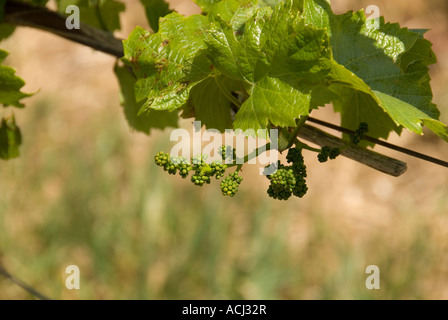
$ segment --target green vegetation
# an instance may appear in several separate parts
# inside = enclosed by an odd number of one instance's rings
[[[376,173],[344,158],[322,164],[314,157],[307,157],[307,168],[314,173],[307,177],[301,153],[293,147],[284,160],[291,166],[296,184],[298,172],[310,187],[306,198],[279,202],[266,197],[259,186],[268,189],[270,181],[258,174],[258,168],[247,166],[234,179],[244,178],[236,197],[222,197],[220,188],[194,188],[187,179],[181,161],[175,169],[180,174],[169,178],[154,162],[154,155],[160,150],[168,150],[168,132],[160,133],[153,129],[161,122],[148,123],[152,119],[165,119],[166,127],[177,122],[177,114],[162,110],[136,115],[146,101],[136,101],[133,90],[136,80],[126,68],[117,66],[115,70],[120,82],[126,119],[135,130],[153,134],[150,139],[130,133],[118,106],[118,86],[111,85],[112,70],[96,69],[98,62],[112,63],[95,55],[87,58],[96,62],[88,65],[63,41],[42,46],[40,42],[12,38],[5,43],[5,48],[25,48],[24,60],[33,60],[33,71],[25,78],[23,68],[18,74],[43,89],[26,101],[27,111],[15,110],[14,117],[2,107],[0,135],[5,150],[0,150],[3,157],[15,157],[23,134],[21,157],[0,163],[0,263],[11,273],[50,297],[57,299],[405,299],[448,299],[447,239],[448,217],[448,180],[446,169],[425,165],[411,158],[406,159],[411,169],[399,180]],[[380,80],[372,92],[399,122],[419,133],[421,122],[443,136],[437,123],[417,111],[405,119],[402,114],[393,112],[405,105],[385,94],[388,86]],[[183,112],[191,116],[192,107],[198,119],[207,122],[211,115],[202,107],[211,101],[209,94],[198,102],[198,95],[221,92],[214,80],[207,79],[191,90],[192,96]],[[422,63],[427,66],[433,62],[429,43],[419,37],[393,69],[399,81],[398,66],[405,75],[410,69],[418,47],[428,53]],[[447,158],[445,142],[432,136],[414,137],[405,134],[404,144],[435,153],[441,158]],[[0,299],[34,298],[7,279],[0,277]],[[65,267],[74,264],[81,269],[81,290],[70,291],[65,288]],[[372,264],[379,266],[381,273],[381,290],[367,290],[365,268]],[[2,70],[13,79],[14,91],[10,105],[21,104],[23,83],[10,68],[2,66]],[[354,130],[361,120],[369,120],[369,113],[356,113],[359,117],[343,117],[342,124]],[[371,107],[379,107],[363,93],[351,92],[348,103],[366,100]],[[348,30],[361,14],[356,12],[337,19]],[[435,68],[435,83],[446,82],[446,62]],[[67,80],[68,86],[50,84],[59,75],[77,75]],[[230,90],[241,83],[223,80],[221,74],[217,79],[221,87]],[[224,93],[218,97],[216,114],[224,113],[226,105]],[[65,59],[47,64],[49,54],[60,55],[62,51]],[[435,24],[436,36],[447,37],[442,24]],[[216,126],[226,127],[231,116],[216,122]],[[443,85],[438,94],[439,103],[446,101]],[[387,134],[373,124],[373,135]],[[213,12],[208,0],[200,0],[202,6]],[[19,30],[35,39],[42,35]],[[349,41],[368,39],[352,34]],[[163,12],[170,11],[157,1],[156,6]],[[294,185],[292,176],[287,174],[288,187]],[[422,92],[429,89],[424,74]],[[334,151],[326,149],[328,158],[336,156]],[[160,28],[151,16],[153,29]],[[43,0],[29,0],[34,4],[47,2]],[[403,81],[398,87],[404,90],[407,82]],[[342,112],[342,102],[334,107]],[[21,125],[21,132],[15,124],[15,118]],[[446,109],[446,102],[439,109]]]
[[[2,191],[0,195],[0,245],[3,263],[9,271],[52,298],[119,299],[243,298],[248,299],[346,298],[377,299],[443,297],[446,284],[445,258],[448,252],[443,230],[438,225],[446,225],[446,188],[434,193],[423,202],[414,203],[406,197],[412,189],[396,195],[385,216],[379,211],[367,212],[375,200],[369,200],[360,208],[359,221],[354,224],[352,215],[345,212],[344,199],[340,199],[327,209],[326,203],[333,200],[331,182],[312,180],[313,190],[306,198],[279,202],[260,196],[258,185],[267,180],[256,172],[243,172],[243,176],[252,183],[243,184],[235,198],[222,197],[219,188],[192,188],[191,183],[178,176],[167,179],[166,173],[155,166],[153,156],[156,151],[168,147],[160,142],[168,140],[168,135],[159,135],[155,146],[147,139],[142,149],[136,135],[130,135],[121,117],[113,116],[105,107],[100,116],[85,124],[70,138],[61,140],[50,125],[59,106],[46,101],[31,108],[24,134],[28,137],[22,156],[15,161],[4,162],[0,168]],[[369,291],[364,287],[366,265],[377,264],[381,270],[381,291]],[[81,271],[81,290],[71,292],[65,289],[65,266],[77,264]],[[31,298],[23,290],[0,277],[0,298]],[[368,178],[364,178],[365,183],[357,183],[356,188],[369,192]],[[316,163],[314,170],[330,172],[323,165]]]

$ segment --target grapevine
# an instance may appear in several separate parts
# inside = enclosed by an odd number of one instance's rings
[[[163,35],[152,35],[138,27],[125,42],[125,63],[132,67],[137,76],[136,88],[151,88],[143,94],[146,99],[140,110],[151,113],[155,110],[184,110],[186,116],[192,112],[209,128],[224,128],[230,124],[236,129],[255,130],[273,127],[280,129],[279,152],[287,152],[286,164],[276,163],[276,171],[265,175],[269,182],[267,193],[273,199],[286,200],[292,197],[303,197],[308,192],[306,167],[303,154],[304,150],[317,153],[318,162],[324,163],[349,153],[352,146],[373,146],[374,138],[387,138],[391,131],[401,132],[403,127],[420,134],[422,124],[448,142],[448,128],[426,111],[432,110],[437,113],[430,99],[429,80],[426,67],[435,62],[430,43],[411,31],[381,21],[379,30],[372,29],[362,12],[334,15],[325,1],[305,0],[302,7],[294,1],[284,1],[267,9],[257,8],[257,1],[249,1],[243,5],[237,1],[224,0],[216,2],[199,2],[204,14],[185,18],[175,14],[161,20],[160,25]],[[313,148],[297,138],[312,109],[332,101],[335,111],[341,113],[343,126],[354,131],[339,146],[323,145],[319,148]],[[216,178],[224,178],[220,184],[223,195],[234,196],[241,182],[238,173],[242,166],[238,164],[237,171],[225,177],[224,170],[235,166],[235,150],[223,145],[218,152],[228,167],[219,171],[208,165],[193,164],[191,181],[198,186],[209,184],[217,171]],[[158,60],[140,53],[149,47],[156,48],[165,43],[163,37],[172,34],[169,50],[187,50],[182,60],[172,61],[186,66],[182,69],[174,69],[173,64],[165,64],[163,70],[155,72],[144,71],[138,66],[163,61],[170,51],[158,51]],[[381,85],[371,82],[372,75],[363,72],[362,60],[376,56],[382,65],[377,70],[389,69],[383,78]],[[394,45],[386,39],[392,34],[405,42],[415,42],[402,49],[386,47]],[[210,117],[202,111],[211,108],[211,105],[220,105],[220,118]],[[422,96],[418,103],[405,98],[411,87]],[[403,74],[415,72],[415,67],[420,69],[420,81],[412,82]],[[414,56],[417,42],[429,48],[419,59]],[[345,50],[346,45],[341,38],[360,46],[352,52]],[[174,37],[175,25],[184,24],[181,37]],[[369,37],[378,42],[376,47],[369,47],[364,40]],[[358,33],[359,28],[349,21],[359,21],[366,26]],[[193,78],[189,75],[199,70],[210,70]],[[308,34],[309,43],[302,37],[290,37],[294,34]],[[365,121],[372,118],[369,110],[375,110],[375,121]],[[264,39],[262,46],[252,39]],[[180,86],[167,86],[168,81],[172,84],[177,82]],[[308,88],[320,88],[307,94]],[[367,106],[359,106],[359,101],[367,102]],[[311,47],[315,58],[309,58]],[[331,52],[337,51],[338,61]],[[406,108],[408,113],[395,111]],[[224,13],[229,7],[235,11]],[[332,30],[331,34],[320,30]],[[197,37],[198,31],[205,37]],[[246,155],[244,163],[251,157]],[[410,59],[417,65],[411,66]]]
[[[197,186],[203,186],[211,183],[213,176],[218,180],[224,177],[226,170],[229,168],[238,167],[235,171],[221,180],[220,187],[223,195],[232,197],[235,196],[243,179],[239,174],[239,170],[243,166],[236,163],[236,150],[230,146],[226,145],[220,147],[218,152],[222,159],[222,161],[226,160],[226,154],[232,156],[233,162],[229,165],[218,161],[214,161],[209,164],[206,163],[207,155],[203,154],[198,154],[192,157],[189,163],[185,157],[173,157],[162,151],[156,154],[154,158],[156,165],[163,168],[163,170],[173,175],[179,172],[182,178],[186,178],[192,171],[191,182]],[[308,191],[308,187],[306,183],[307,169],[304,161],[303,150],[306,149],[318,153],[318,158],[320,162],[325,162],[329,159],[336,159],[340,154],[342,148],[333,148],[325,146],[320,149],[315,149],[296,139],[296,146],[289,147],[286,157],[287,165],[282,164],[278,160],[275,172],[266,176],[270,183],[267,192],[268,196],[274,199],[281,200],[287,200],[293,196],[300,198],[304,197]],[[354,144],[355,138],[362,139],[362,134],[368,131],[368,125],[362,122],[346,146]],[[245,156],[246,163],[250,158]]]
[[[267,132],[272,129],[279,130],[278,152],[286,152],[286,164],[275,163],[276,171],[265,175],[269,182],[267,193],[270,197],[280,200],[304,196],[308,190],[304,152],[315,152],[320,163],[361,152],[378,160],[367,148],[380,144],[447,167],[447,162],[385,143],[392,131],[400,135],[404,128],[421,135],[424,127],[448,143],[448,127],[439,120],[440,112],[432,102],[429,67],[437,61],[430,42],[425,37],[425,31],[404,28],[395,23],[388,23],[381,16],[374,25],[362,11],[334,14],[329,0],[277,0],[269,1],[247,0],[196,0],[203,13],[186,17],[172,11],[164,0],[142,1],[151,31],[137,26],[123,42],[113,36],[112,32],[121,29],[119,15],[125,8],[125,4],[117,0],[105,0],[100,2],[76,1],[82,10],[82,32],[75,33],[56,28],[65,24],[65,1],[55,0],[58,12],[45,8],[47,0],[0,0],[0,23],[6,22],[11,25],[0,30],[0,39],[10,37],[18,24],[40,28],[115,56],[118,60],[114,69],[120,85],[124,115],[132,129],[149,134],[152,130],[178,126],[179,117],[197,119],[208,129],[216,129],[222,133],[229,128],[272,139]],[[223,145],[217,151],[221,157],[220,161],[208,162],[205,154],[197,154],[190,158],[159,152],[154,157],[155,164],[171,175],[178,175],[198,186],[210,185],[213,180],[220,180],[222,195],[235,197],[242,181],[241,168],[256,155],[248,154],[239,163],[233,146]],[[312,111],[330,104],[341,117],[341,126],[326,125],[344,132],[344,137],[335,143],[317,143],[320,147],[312,147],[301,140],[309,122],[319,122],[310,116]],[[24,108],[23,100],[32,95],[21,91],[25,83],[4,61],[8,53],[0,49],[0,104],[6,107]],[[23,137],[12,113],[0,119],[0,158],[7,160],[18,156]],[[375,166],[379,170],[397,176],[405,172],[405,165],[390,171],[383,164]],[[375,168],[367,156],[356,159]],[[25,21],[41,14],[44,19]],[[311,141],[316,130],[303,139]]]

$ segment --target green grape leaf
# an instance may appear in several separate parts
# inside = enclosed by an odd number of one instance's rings
[[[18,157],[19,155],[19,147],[22,142],[22,138],[20,130],[16,125],[14,115],[8,119],[2,118],[0,125],[0,158],[6,160]]]
[[[7,23],[2,23],[2,22],[4,18],[4,7],[6,3],[6,0],[0,0],[0,41],[1,41],[7,38],[12,35],[12,34],[15,30],[15,26],[11,25]]]
[[[334,110],[341,113],[342,126],[346,128],[350,128],[354,130],[358,127],[361,122],[365,122],[369,124],[369,136],[376,137],[388,136],[390,130],[394,130],[399,133],[400,129],[388,114],[379,108],[378,103],[370,94],[348,88],[338,88],[339,99],[333,101]],[[363,143],[362,146],[373,146],[373,144],[367,143]]]
[[[307,23],[314,26],[318,28],[326,28],[331,37],[330,19],[332,12],[330,2],[329,0],[303,0],[303,15]]]
[[[146,100],[141,111],[150,109],[172,111],[181,107],[187,102],[189,92],[194,85],[208,76],[213,67],[208,59],[201,52],[206,49],[204,38],[209,24],[208,19],[201,15],[193,15],[186,18],[176,13],[172,13],[160,19],[160,27],[158,33],[152,34],[138,26],[124,42],[124,50],[125,54],[123,61],[132,67],[137,77],[135,89],[137,101]]]
[[[210,11],[214,4],[218,3],[222,0],[192,0],[201,8],[202,12],[207,13]]]
[[[93,27],[112,32],[121,29],[119,14],[125,10],[125,6],[122,2],[114,0],[58,0],[58,9],[62,14],[66,14],[65,11],[68,5],[75,5],[79,7],[80,11],[80,18],[82,22]]]
[[[0,50],[0,104],[7,106],[11,105],[19,108],[23,108],[25,106],[19,101],[26,97],[30,96],[30,94],[27,94],[20,91],[20,89],[24,86],[25,82],[20,78],[15,75],[15,70],[12,68],[1,64],[7,56],[8,54],[6,51]]]
[[[159,28],[159,18],[167,15],[173,11],[169,9],[169,4],[164,0],[140,0],[145,9],[146,16],[150,26],[153,31],[157,32]]]
[[[15,26],[8,23],[0,23],[0,41],[1,41],[8,38],[9,37],[14,33],[16,27]]]
[[[272,7],[277,1],[235,0],[196,0],[206,15],[195,15],[185,18],[174,12],[161,19],[158,32],[154,34],[137,27],[124,43],[125,56],[122,60],[132,67],[137,79],[135,86],[135,98],[142,105],[140,113],[151,110],[175,110],[182,107],[184,117],[193,115],[210,127],[226,128],[232,120],[230,107],[239,108],[233,120],[233,128],[255,131],[273,126],[280,127],[295,126],[297,119],[314,109],[332,102],[335,110],[341,113],[342,126],[355,130],[361,121],[369,124],[369,135],[378,138],[387,138],[392,130],[400,134],[403,127],[420,134],[424,125],[446,140],[446,126],[437,120],[441,114],[433,103],[428,66],[436,62],[431,42],[423,38],[426,30],[410,30],[380,19],[378,28],[374,19],[367,19],[363,11],[334,15],[328,0],[288,0]],[[237,83],[240,88],[222,90],[225,82]],[[243,100],[237,101],[229,92],[239,92]]]
[[[12,25],[8,23],[4,23],[2,22],[4,18],[4,7],[6,3],[6,0],[0,0],[0,41],[1,41],[11,36],[15,30],[15,26]]]
[[[149,134],[152,128],[162,129],[169,127],[177,127],[177,123],[178,117],[176,112],[160,111],[155,110],[139,115],[139,111],[143,104],[143,101],[139,102],[136,101],[134,91],[134,87],[136,79],[129,67],[116,65],[114,70],[119,82],[121,90],[121,101],[126,119],[130,127],[137,131]]]
[[[431,123],[433,129],[440,113],[432,102],[432,95],[427,66],[436,61],[429,41],[422,39],[423,31],[415,32],[401,27],[397,24],[385,23],[382,17],[379,22],[379,29],[375,28],[374,20],[367,20],[363,11],[351,12],[340,15],[334,15],[327,1],[304,0],[304,14],[307,18],[309,23],[317,24],[321,27],[326,27],[331,36],[331,43],[335,61],[350,71],[358,78],[365,83],[367,90],[362,90],[356,85],[351,88],[339,85],[339,80],[350,78],[337,73],[330,82],[334,92],[339,94],[339,99],[333,100],[334,110],[341,113],[342,126],[355,130],[363,120],[369,124],[369,135],[377,138],[381,137],[386,138],[393,129],[399,134],[402,126],[416,133],[422,133],[421,124]],[[445,139],[445,135],[442,129],[443,123],[435,128],[435,133]]]
[[[227,0],[214,3],[210,6],[208,16],[212,22],[218,19],[225,21],[227,24],[231,25],[233,30],[238,30],[242,34],[244,25],[254,14],[257,9],[257,0]]]
[[[428,128],[434,132],[443,139],[448,142],[448,129],[446,125],[437,120],[432,118],[414,106],[392,96],[376,91],[375,93],[381,101],[386,112],[399,124],[418,134],[423,134],[421,123],[426,124]]]
[[[432,43],[425,39],[419,37],[411,49],[402,54],[399,58],[399,63],[401,68],[403,72],[407,72],[409,66],[415,63],[420,62],[427,66],[434,64],[438,61],[432,49]]]
[[[229,2],[226,0],[194,0],[195,3],[201,8],[202,12],[206,13],[210,13],[216,5],[222,2]],[[250,0],[251,3],[256,4],[258,8],[268,7],[272,7],[272,8],[278,5],[282,0],[264,0],[252,1]],[[296,9],[302,8],[302,1],[304,0],[296,0],[294,1]],[[223,10],[221,13],[224,14],[229,14]],[[247,3],[249,1],[241,0],[242,3],[246,2]]]
[[[361,122],[365,122],[369,124],[369,136],[377,137],[388,134],[391,128],[400,133],[400,129],[395,123],[388,114],[379,108],[381,101],[366,83],[352,72],[341,65],[334,62],[333,67],[329,76],[329,85],[326,89],[333,93],[337,94],[337,97],[330,97],[333,104],[334,109],[342,114],[342,126],[348,126],[355,123],[358,125],[353,130],[357,128]],[[363,146],[373,145],[362,142]],[[317,94],[321,92],[313,92],[313,97]]]
[[[295,126],[295,119],[308,114],[311,104],[311,89],[313,85],[323,80],[331,68],[329,41],[324,30],[305,25],[303,20],[297,11],[292,9],[292,1],[280,4],[272,10],[270,8],[260,9],[246,24],[243,34],[239,38],[234,32],[232,26],[222,20],[210,30],[210,36],[207,40],[209,57],[216,69],[231,78],[243,81],[252,86],[249,90],[250,97],[243,103],[235,118],[234,127],[244,130],[249,129],[257,130],[267,128],[269,124],[282,127]]]
[[[245,130],[251,129],[257,131],[268,127],[269,122],[276,126],[285,127],[289,126],[294,128],[296,119],[303,115],[308,115],[310,106],[311,96],[310,91],[301,91],[293,87],[277,78],[271,77],[265,77],[259,81],[253,89],[249,98],[245,101],[235,118],[234,128]]]
[[[448,142],[448,126],[443,123],[440,121],[427,117],[423,118],[422,119],[423,125],[447,142]]]
[[[188,108],[192,110],[197,120],[200,120],[208,128],[216,129],[222,132],[226,129],[232,128],[232,123],[233,121],[231,112],[232,108],[232,104],[228,96],[237,91],[241,90],[242,84],[236,81],[222,75],[217,77],[209,77],[198,84],[191,89],[188,102]]]
[[[267,7],[271,7],[273,8],[279,4],[279,3],[284,0],[258,0],[258,7],[260,8]],[[297,3],[297,9],[301,8],[302,6],[302,0],[296,0],[293,2]]]

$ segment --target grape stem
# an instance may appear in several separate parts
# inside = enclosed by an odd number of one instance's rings
[[[301,138],[311,142],[320,146],[327,146],[335,148],[341,148],[341,155],[361,163],[377,170],[395,177],[402,175],[406,171],[407,167],[406,163],[353,144],[349,144],[339,138],[329,134],[312,126],[305,124],[297,135]]]
[[[439,165],[448,168],[448,162],[427,155],[405,148],[377,139],[364,135],[363,140],[374,143],[393,150],[400,152],[419,159]],[[354,134],[355,132],[351,130],[317,119],[310,117],[306,120],[326,127],[343,133],[350,134]]]
[[[0,261],[0,275],[7,279],[27,292],[36,298],[42,300],[50,300],[49,298],[21,280],[10,274],[3,266]]]
[[[300,149],[303,149],[318,153],[320,153],[322,149],[314,148],[302,142],[296,137],[295,141],[294,142],[295,146]]]
[[[96,28],[81,23],[81,29],[76,29],[68,30],[65,25],[66,17],[56,12],[50,10],[45,7],[36,7],[27,3],[11,0],[7,0],[4,6],[4,12],[3,21],[13,25],[31,27],[55,34],[71,41],[85,45],[94,49],[114,56],[120,59],[124,54],[122,40],[114,37],[112,33]]]
[[[237,167],[236,171],[240,171],[243,164],[244,164],[253,159],[257,157],[262,153],[270,150],[271,143],[268,143],[263,146],[256,149],[250,153],[244,156],[244,158],[237,158],[234,163],[226,165],[230,168],[231,167],[237,166]],[[240,161],[242,160],[243,162]]]
[[[290,135],[288,141],[288,145],[286,149],[289,149],[294,143],[297,139],[297,135],[302,126],[303,126],[309,117],[310,116],[303,116],[297,121],[297,125],[293,132]]]

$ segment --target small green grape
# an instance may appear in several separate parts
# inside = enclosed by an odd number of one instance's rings
[[[361,122],[358,129],[360,133],[364,134],[367,133],[368,133],[369,129],[369,127],[367,123],[365,122]]]
[[[351,137],[351,142],[356,145],[359,144],[364,137],[365,134],[368,133],[369,129],[369,127],[367,123],[365,122],[361,122],[358,128],[355,132]]]
[[[270,181],[270,185],[267,192],[270,197],[281,200],[286,200],[290,198],[293,192],[293,189],[297,181],[293,169],[280,165],[278,170],[273,174],[267,177]]]
[[[267,191],[267,193],[269,196],[270,197],[277,200],[287,200],[291,197],[292,193],[291,191],[285,190],[280,191],[273,189],[275,188],[271,185],[270,185]]]
[[[175,157],[177,158],[173,158],[172,161],[177,167],[179,174],[182,178],[186,178],[189,174],[189,173],[192,169],[192,167],[191,165],[187,163],[187,161],[185,157]]]
[[[228,157],[230,158],[231,156],[231,160],[235,160],[236,158],[236,151],[233,147],[226,145],[228,146],[222,146],[220,150],[218,150],[218,152],[221,156],[223,161],[225,161]]]
[[[288,163],[292,163],[291,167],[295,176],[305,177],[307,176],[306,167],[302,153],[302,149],[296,148],[292,148],[287,151],[289,152],[288,153],[286,158],[288,162]]]
[[[331,151],[331,148],[327,146],[323,146],[325,147],[322,147],[321,151],[318,155],[318,158],[319,162],[323,163],[328,161],[329,155]]]
[[[288,150],[287,159],[288,163],[293,163],[289,166],[282,165],[279,161],[277,164],[277,170],[274,174],[266,176],[270,181],[270,185],[267,191],[268,194],[271,198],[279,200],[288,200],[293,195],[300,198],[304,196],[308,190],[305,179],[307,175],[306,167],[302,153],[302,150],[298,148],[292,148]],[[325,148],[324,153],[330,151]]]
[[[337,158],[340,154],[341,153],[340,148],[333,148],[330,150],[329,157],[332,161],[333,160]]]
[[[179,167],[179,174],[182,178],[186,178],[189,174],[189,173],[192,169],[190,165],[186,164],[180,164]]]
[[[318,158],[319,162],[323,163],[328,161],[328,159],[331,159],[332,160],[337,158],[340,154],[340,148],[331,148],[327,146],[323,146],[325,147],[322,147],[321,151],[318,155]]]
[[[154,158],[155,160],[156,165],[161,166],[161,167],[165,166],[168,161],[170,160],[170,155],[161,151],[159,152],[158,152]]]
[[[227,169],[227,166],[228,165],[217,162],[213,162],[210,166],[212,171],[212,177],[213,175],[217,178],[215,179],[219,179],[222,178],[224,174],[226,169]]]
[[[301,198],[307,193],[308,189],[306,182],[304,178],[298,179],[297,179],[296,183],[293,189],[293,195],[297,197]]]
[[[303,163],[304,159],[302,154],[302,150],[298,148],[290,148],[286,157],[287,162],[290,163]]]
[[[194,175],[192,175],[191,180],[194,184],[198,186],[202,186],[205,184],[210,184],[210,178],[208,175],[204,174],[199,171],[196,171]]]
[[[298,163],[293,163],[293,165],[291,166],[295,176],[297,177],[298,176],[305,178],[307,177],[307,173],[306,166],[303,161],[302,163],[298,162],[296,162]]]
[[[207,155],[205,154],[197,154],[191,159],[192,164],[195,165],[200,166],[205,164],[205,160],[207,159]]]
[[[177,173],[177,165],[176,165],[171,162],[169,162],[163,167],[165,171],[166,171],[170,174],[174,174],[173,175]]]
[[[238,172],[234,172],[227,177],[223,179],[220,185],[222,193],[225,196],[229,196],[233,197],[237,192],[239,186],[243,179],[243,178],[238,175]]]

